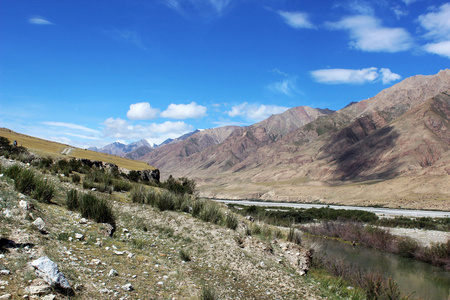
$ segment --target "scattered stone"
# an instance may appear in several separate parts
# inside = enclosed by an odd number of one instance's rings
[[[52,300],[56,299],[56,295],[52,294],[51,294],[44,296],[39,299],[43,300]]]
[[[95,243],[93,244],[99,247],[103,247],[101,246],[103,245],[101,241],[96,241],[98,242]]]
[[[55,263],[47,257],[43,256],[38,259],[31,262],[31,264],[36,270],[36,276],[40,277],[46,281],[46,282],[52,286],[73,292],[71,287],[69,283],[64,274],[60,272],[56,263]]]
[[[121,287],[124,291],[133,291],[134,289],[134,288],[131,283],[128,283]]]
[[[68,237],[68,241],[71,242],[73,241],[73,238],[72,237]]]
[[[46,225],[45,222],[41,219],[43,218],[38,218],[32,223],[39,231],[43,232]]]
[[[114,250],[114,253],[117,255],[122,255],[126,252],[122,251]]]
[[[6,300],[11,299],[12,295],[10,294],[5,294],[1,296],[0,295],[0,300]]]
[[[82,218],[79,222],[79,224],[87,224],[88,220],[86,218]]]
[[[108,237],[112,237],[114,233],[115,229],[111,224],[106,223],[102,223],[102,226],[100,226],[100,233],[105,236]]]
[[[161,281],[160,281],[156,284],[158,285],[162,285],[165,284]]]
[[[76,291],[80,291],[84,290],[84,286],[81,284],[75,284],[74,289]]]
[[[82,240],[84,240],[85,236],[84,235],[79,233],[75,233],[75,238],[81,241]]]
[[[19,207],[24,210],[29,210],[28,206],[28,202],[24,201],[26,200],[22,200],[20,201],[19,202]]]
[[[108,274],[109,278],[110,277],[118,276],[119,274],[116,270],[112,269],[111,269]]]
[[[128,229],[124,228],[123,227],[123,232],[126,233],[130,232],[129,231]]]
[[[91,262],[91,264],[98,265],[100,265],[101,264],[101,260],[99,259],[92,259]]]
[[[11,273],[11,271],[9,270],[3,269],[5,270],[0,270],[0,275],[10,275]]]
[[[9,285],[9,282],[7,281],[0,280],[0,286],[4,286]]]
[[[41,285],[39,286],[29,286],[25,288],[26,292],[30,294],[31,295],[41,295],[49,293],[51,290],[51,286],[49,285]]]
[[[132,253],[130,253],[126,256],[131,259],[132,258],[134,257],[134,254]]]
[[[5,208],[3,211],[3,215],[8,218],[11,218],[12,216],[12,214],[10,210]]]

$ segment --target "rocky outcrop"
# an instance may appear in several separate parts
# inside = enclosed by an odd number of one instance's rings
[[[72,288],[70,284],[63,273],[59,271],[57,264],[55,263],[47,257],[43,256],[38,259],[31,262],[31,266],[35,268],[36,275],[41,278],[52,287],[63,290],[69,294],[73,294]]]

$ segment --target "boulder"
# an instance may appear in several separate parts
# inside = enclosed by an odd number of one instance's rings
[[[67,291],[70,293],[74,293],[68,281],[62,272],[60,272],[56,263],[51,260],[47,257],[43,256],[38,259],[31,262],[31,264],[35,269],[36,275],[41,278],[47,283],[53,287]]]
[[[43,232],[46,225],[44,221],[40,218],[38,218],[32,223],[39,231]]]

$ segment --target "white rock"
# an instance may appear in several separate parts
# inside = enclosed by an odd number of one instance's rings
[[[39,230],[42,231],[44,230],[46,224],[45,223],[41,218],[37,218],[32,224]]]
[[[82,239],[83,241],[85,236],[84,235],[79,233],[75,233],[75,238],[81,241]]]
[[[126,284],[123,286],[121,288],[126,291],[133,291],[134,289],[134,287],[130,284],[132,283],[127,283],[129,284]]]
[[[122,255],[126,252],[122,251],[114,250],[114,253],[117,255]]]
[[[134,254],[132,253],[130,253],[126,256],[129,258],[133,258],[134,256]]]
[[[28,210],[29,209],[28,206],[28,202],[27,202],[23,200],[19,201],[19,207],[24,210]]]
[[[91,262],[91,264],[98,265],[100,265],[101,264],[101,260],[99,259],[92,259]]]
[[[52,300],[56,299],[56,295],[52,294],[51,294],[44,296],[39,299],[41,300]]]
[[[10,275],[11,273],[11,271],[4,269],[6,270],[0,270],[0,275]]]
[[[40,295],[45,294],[51,291],[51,286],[47,285],[42,285],[38,286],[29,286],[25,288],[26,292],[32,295]]]
[[[5,208],[3,211],[3,215],[8,218],[11,218],[12,216],[12,214],[10,210]]]
[[[119,274],[116,270],[112,269],[111,269],[108,274],[109,277],[118,276]]]
[[[12,295],[10,294],[5,294],[1,296],[0,295],[0,300],[6,300],[11,299]]]
[[[56,263],[55,263],[47,257],[43,256],[38,259],[31,262],[31,264],[36,270],[36,276],[40,277],[50,285],[58,288],[67,289],[71,290],[71,286],[66,278],[63,273],[60,272]]]
[[[79,222],[79,224],[87,224],[88,220],[86,218],[82,218]]]

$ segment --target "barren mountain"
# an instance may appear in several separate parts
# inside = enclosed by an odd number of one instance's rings
[[[381,181],[402,182],[401,187],[390,194],[393,198],[403,199],[400,194],[416,199],[431,197],[436,200],[450,197],[449,187],[437,191],[435,187],[448,180],[450,158],[449,113],[450,70],[444,70],[435,75],[411,77],[381,92],[373,97],[351,105],[331,114],[322,114],[317,110],[301,107],[295,108],[248,127],[236,129],[222,142],[187,155],[165,155],[145,160],[159,167],[164,175],[188,176],[196,179],[205,195],[232,198],[245,198],[278,199],[280,190],[290,199],[305,201],[331,199],[335,198],[336,190],[331,192],[326,188],[312,198],[292,195],[299,186],[341,186],[355,182]],[[389,195],[382,195],[385,191],[377,190],[375,183],[369,195],[358,194],[356,202],[365,198],[384,199]],[[411,194],[411,180],[419,178],[422,183],[430,187]],[[292,191],[287,191],[288,185]],[[428,183],[433,180],[433,185]]]
[[[274,143],[282,138],[290,132],[314,120],[319,116],[323,116],[332,111],[322,111],[308,107],[295,107],[281,114],[274,115],[263,121],[247,127],[230,127],[211,129],[207,132],[198,133],[187,139],[183,142],[173,146],[169,145],[162,147],[146,156],[143,160],[147,162],[154,162],[160,169],[164,169],[166,176],[169,174],[180,174],[179,167],[182,163],[184,171],[201,169],[208,173],[215,173],[225,171],[252,155],[261,147]],[[226,135],[220,134],[220,138],[211,140],[210,135],[213,133],[222,133],[225,129]]]

